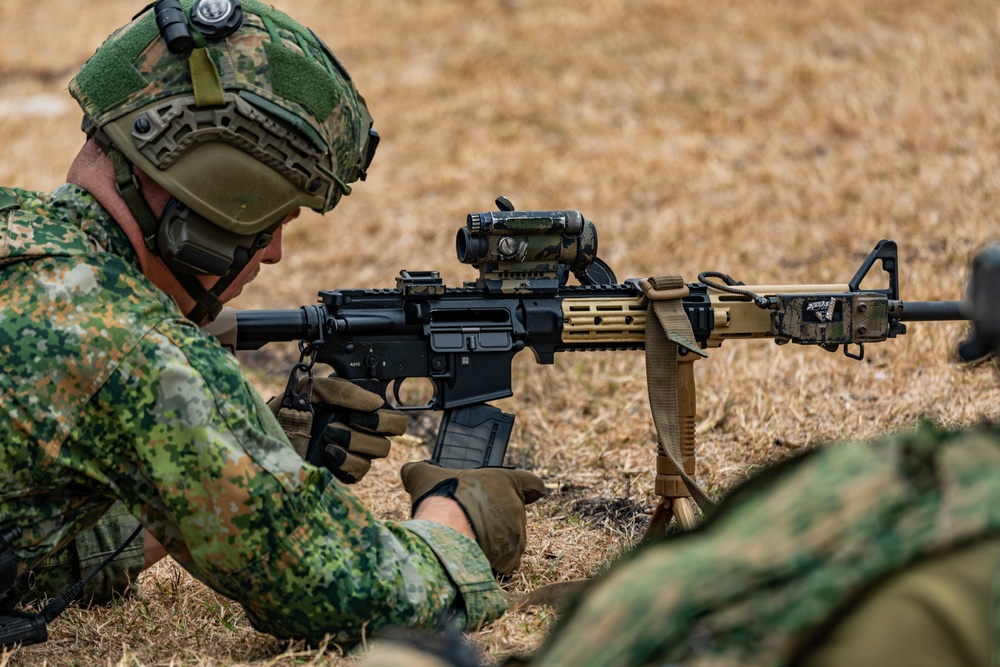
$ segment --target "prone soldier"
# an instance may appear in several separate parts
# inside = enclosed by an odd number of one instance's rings
[[[525,542],[525,506],[545,491],[539,479],[524,471],[499,469],[457,474],[425,464],[411,465],[404,474],[415,503],[412,522],[379,522],[344,484],[358,480],[406,426],[379,398],[336,379],[315,379],[314,405],[342,416],[321,434],[331,455],[323,468],[303,463],[269,408],[246,382],[235,359],[197,325],[206,323],[255,276],[261,265],[280,261],[282,230],[304,206],[326,214],[365,176],[378,142],[366,104],[339,60],[311,30],[258,0],[159,0],[109,37],[70,82],[70,92],[82,108],[87,141],[70,167],[66,184],[49,193],[0,188],[0,476],[0,533],[12,535],[21,583],[31,571],[40,576],[34,595],[49,594],[77,579],[140,523],[147,531],[84,591],[94,600],[118,592],[166,551],[199,580],[243,605],[255,626],[276,636],[349,642],[389,624],[433,627],[449,618],[473,627],[506,608],[492,572],[516,568]]]

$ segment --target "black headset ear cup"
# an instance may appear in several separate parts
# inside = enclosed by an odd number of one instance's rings
[[[157,235],[157,251],[173,272],[191,275],[205,275],[224,276],[231,270],[240,270],[248,264],[256,252],[262,251],[270,242],[280,221],[275,223],[267,230],[250,234],[238,234],[227,231],[202,216],[175,198],[171,198],[160,219]]]
[[[172,197],[165,208],[161,217],[157,237],[157,250],[172,271],[192,275],[205,275],[224,276],[234,263],[234,253],[239,248],[235,244],[238,240],[203,218],[177,199]]]
[[[166,221],[174,219],[185,219],[190,212],[188,208],[175,197],[171,197],[160,216],[160,230]],[[158,231],[158,236],[162,235],[162,231]]]

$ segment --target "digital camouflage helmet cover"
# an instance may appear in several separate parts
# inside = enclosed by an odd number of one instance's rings
[[[161,257],[198,304],[187,316],[196,321],[215,317],[221,307],[218,297],[259,250],[267,246],[280,223],[291,211],[304,206],[325,214],[335,206],[357,178],[363,179],[378,139],[364,101],[336,57],[314,33],[276,9],[254,0],[159,0],[109,37],[70,82],[70,92],[84,110],[84,128],[115,164],[118,189],[141,227],[147,248]],[[174,197],[158,219],[148,207],[131,172],[133,164]],[[217,33],[198,18],[215,14],[228,16],[230,28]],[[222,276],[210,291],[203,288],[196,275]],[[180,30],[185,39],[173,39],[170,30]]]

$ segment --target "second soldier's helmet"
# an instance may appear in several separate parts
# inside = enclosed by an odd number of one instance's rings
[[[305,206],[325,214],[350,190],[349,183],[364,177],[378,140],[366,104],[337,58],[314,33],[270,6],[254,0],[160,0],[108,38],[70,83],[70,92],[84,110],[84,129],[114,162],[120,192],[142,228],[147,247],[158,254],[201,306],[188,315],[196,321],[219,312],[218,296],[257,251],[266,246],[278,225],[292,210]],[[157,220],[137,191],[130,165],[136,166],[174,197]],[[195,275],[223,276],[211,291],[202,290]]]

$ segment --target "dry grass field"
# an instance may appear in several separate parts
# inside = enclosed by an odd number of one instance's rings
[[[523,209],[576,208],[598,225],[601,254],[621,278],[675,272],[692,282],[701,270],[722,270],[750,284],[846,282],[879,238],[899,242],[903,300],[958,299],[963,293],[969,256],[1000,233],[1000,6],[992,0],[843,0],[562,0],[426,0],[422,2],[275,0],[276,4],[314,28],[337,52],[368,101],[383,141],[369,178],[326,219],[305,213],[285,234],[285,261],[267,270],[235,304],[242,308],[286,308],[314,302],[319,288],[392,286],[399,269],[437,269],[451,286],[473,278],[474,270],[455,261],[453,236],[469,211],[490,210],[501,193]],[[823,443],[877,436],[909,428],[925,416],[954,427],[1000,417],[1000,383],[994,369],[960,370],[950,359],[962,325],[913,323],[907,336],[869,347],[863,363],[818,350],[760,342],[729,342],[699,363],[699,478],[717,495],[762,465]],[[515,361],[515,396],[497,404],[518,416],[509,460],[543,475],[552,493],[530,509],[530,541],[523,568],[503,584],[514,592],[555,581],[594,574],[638,538],[651,510],[655,437],[649,414],[641,353],[568,354],[552,366],[538,366],[527,353]],[[0,656],[0,665],[342,665],[358,657],[281,642],[252,631],[238,605],[217,597],[168,561],[145,575],[142,596],[108,608],[70,611],[50,628],[52,642]],[[102,39],[144,5],[140,0],[0,2],[0,183],[48,190],[58,185],[81,142],[78,111],[65,91],[67,82]],[[399,464],[428,455],[433,419],[421,418],[357,491],[386,519],[407,519],[407,501],[396,476]],[[471,635],[490,661],[535,647],[556,617],[548,608],[511,614]],[[248,373],[266,396],[281,386],[295,349],[277,345],[242,359]]]

